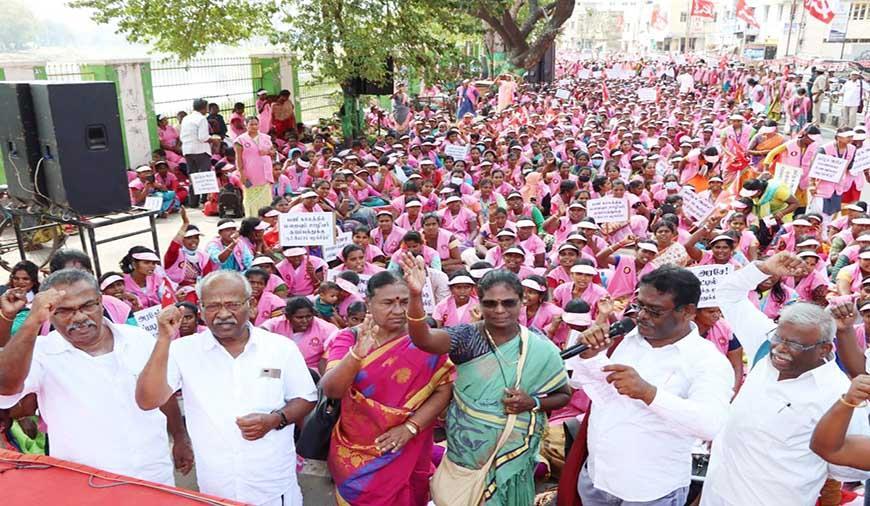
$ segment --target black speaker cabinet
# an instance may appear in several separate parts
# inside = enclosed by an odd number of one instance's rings
[[[38,177],[46,177],[43,191],[53,203],[71,209],[80,215],[97,215],[125,210],[131,208],[117,95],[114,82],[70,82],[30,81],[30,89],[37,126],[40,157],[35,168]]]
[[[40,157],[36,123],[29,85],[25,82],[0,82],[0,115],[3,119],[0,124],[0,153],[2,153],[3,165],[7,183],[9,196],[21,204],[28,205],[40,203],[34,190],[34,170]]]

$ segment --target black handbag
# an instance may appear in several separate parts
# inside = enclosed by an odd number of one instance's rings
[[[316,406],[306,417],[296,447],[297,454],[307,459],[326,461],[328,456],[331,434],[340,416],[341,399],[330,399],[324,394],[322,387],[318,387],[318,400]],[[351,329],[356,340],[357,334],[356,329]]]

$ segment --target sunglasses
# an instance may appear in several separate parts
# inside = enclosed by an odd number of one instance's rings
[[[480,301],[481,306],[487,309],[495,309],[500,305],[506,309],[512,309],[517,307],[520,303],[519,299],[493,300],[489,299],[485,299]]]

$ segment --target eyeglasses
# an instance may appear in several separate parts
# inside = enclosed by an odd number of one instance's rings
[[[634,305],[637,311],[638,316],[642,312],[646,312],[650,316],[654,318],[658,318],[670,312],[678,309],[678,306],[671,309],[655,309],[638,302],[637,301]]]
[[[222,303],[218,302],[212,303],[205,303],[202,305],[204,312],[212,314],[219,312],[222,308],[232,313],[236,312],[242,309],[247,303],[247,301],[233,301],[231,302],[226,302]]]
[[[86,314],[90,314],[101,308],[101,300],[93,300],[74,308],[58,308],[54,310],[53,315],[56,317],[64,320],[69,319],[76,313],[80,311]]]
[[[506,309],[512,309],[517,307],[520,303],[519,299],[493,300],[489,299],[485,299],[480,301],[481,306],[487,309],[495,309],[500,305]]]
[[[831,340],[825,340],[819,341],[810,345],[804,345],[796,342],[783,339],[778,333],[778,329],[773,329],[767,333],[767,340],[773,345],[784,344],[791,352],[800,353],[808,351],[822,344],[831,343]]]

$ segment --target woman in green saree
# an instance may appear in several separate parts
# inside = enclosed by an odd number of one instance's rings
[[[570,398],[566,372],[558,350],[549,339],[520,326],[518,321],[524,289],[515,274],[500,269],[486,274],[478,284],[482,321],[474,324],[464,324],[442,329],[430,329],[426,323],[421,294],[426,278],[425,266],[421,258],[406,254],[401,260],[410,295],[407,317],[410,338],[418,348],[433,354],[448,354],[457,371],[453,399],[448,407],[446,424],[447,444],[446,459],[456,466],[471,470],[481,469],[488,463],[511,414],[516,416],[514,426],[495,456],[486,474],[483,496],[479,502],[489,505],[528,505],[534,502],[535,488],[533,471],[546,421],[546,413],[566,405]],[[516,381],[521,354],[525,354],[519,385]],[[438,491],[433,486],[433,498],[439,506]]]

